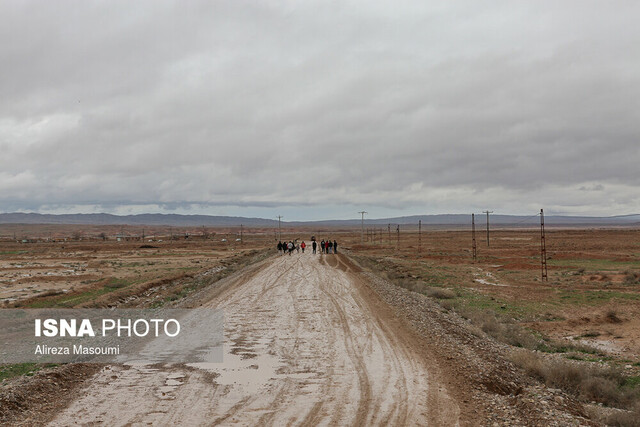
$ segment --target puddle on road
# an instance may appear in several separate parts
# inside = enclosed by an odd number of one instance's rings
[[[224,354],[222,363],[198,363],[188,364],[188,366],[212,372],[218,375],[215,380],[219,385],[240,386],[251,391],[257,391],[271,380],[285,378],[300,381],[317,377],[317,372],[288,372],[288,367],[284,366],[280,358],[269,352],[270,339],[260,339],[253,341],[249,340],[227,339],[223,347]],[[246,357],[246,351],[238,351],[239,348],[251,351],[252,358]]]
[[[172,373],[167,376],[167,379],[178,379],[185,378],[186,375],[181,373]]]
[[[244,357],[243,353],[237,353],[236,347],[226,343],[224,345],[224,355],[222,363],[201,363],[187,364],[189,366],[217,373],[216,382],[225,385],[239,385],[254,389],[258,388],[270,380],[278,376],[277,370],[280,366],[280,362],[279,358],[267,353],[258,352],[256,347],[262,347],[266,350],[266,342],[257,341],[258,345],[252,348],[255,353],[255,357],[248,358]]]
[[[157,398],[164,400],[172,400],[176,398],[174,393],[178,387],[184,384],[184,382],[178,380],[186,377],[186,375],[179,373],[172,373],[174,374],[169,374],[165,380],[165,385],[158,387],[155,394]]]

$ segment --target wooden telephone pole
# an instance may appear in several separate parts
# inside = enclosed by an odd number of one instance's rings
[[[543,209],[540,210],[541,238],[541,281],[548,281],[547,267],[546,248],[545,232],[544,223],[544,216]]]
[[[420,254],[421,250],[421,220],[419,220],[419,224],[418,243],[418,251]]]

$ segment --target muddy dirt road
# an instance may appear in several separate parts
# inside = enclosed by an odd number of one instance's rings
[[[196,366],[126,366],[110,365],[95,376],[78,399],[52,420],[52,425],[94,424],[111,425],[209,425],[213,424],[262,425],[456,425],[460,412],[458,406],[432,374],[430,363],[411,342],[410,335],[386,320],[384,311],[348,261],[335,255],[319,256],[306,253],[270,258],[256,271],[242,275],[222,292],[201,302],[206,306],[224,309],[225,319],[224,363]]]

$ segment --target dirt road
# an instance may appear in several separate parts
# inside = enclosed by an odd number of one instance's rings
[[[243,276],[212,299],[203,301],[204,305],[223,309],[225,317],[224,363],[189,366],[109,366],[92,379],[82,395],[52,421],[52,425],[88,424],[119,425],[179,424],[190,425],[228,424],[243,425],[457,425],[460,409],[433,374],[430,363],[413,344],[410,335],[385,318],[385,313],[348,261],[335,255],[319,256],[306,253],[271,258],[256,272]]]

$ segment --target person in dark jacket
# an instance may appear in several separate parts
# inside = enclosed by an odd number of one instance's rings
[[[325,254],[325,243],[324,238],[320,243],[320,245],[321,253]]]
[[[328,246],[328,253],[332,253],[333,245],[332,241],[330,239],[327,244]]]
[[[317,244],[315,240],[313,240],[312,243],[312,248],[313,252],[311,253],[316,254],[316,252]]]
[[[337,247],[338,249],[338,245],[336,240],[334,240],[333,243],[333,247],[334,253],[338,254],[336,253],[338,253]]]
[[[277,249],[281,254],[283,247],[282,248],[282,243],[280,240],[277,245]]]

